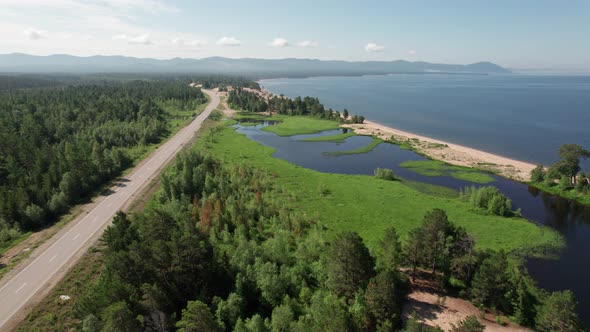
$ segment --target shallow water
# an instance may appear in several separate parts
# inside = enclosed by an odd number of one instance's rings
[[[318,97],[326,106],[339,110],[348,108],[351,113],[364,115],[368,119],[403,130],[479,149],[523,161],[548,164],[556,161],[558,147],[565,143],[575,143],[590,148],[590,105],[590,76],[478,75],[440,74],[423,75],[415,74],[397,74],[391,75],[352,77],[318,77],[302,79],[282,79],[264,80],[259,83],[271,92],[291,97],[302,96]],[[584,165],[590,170],[590,162]]]
[[[492,175],[495,181],[486,185],[494,185],[512,200],[514,209],[521,208],[523,216],[531,221],[551,227],[562,233],[568,244],[558,260],[529,259],[527,266],[531,275],[541,287],[550,291],[568,289],[574,291],[579,302],[579,313],[586,325],[590,326],[590,270],[589,259],[590,247],[590,209],[575,202],[541,192],[535,188],[494,175]],[[372,140],[368,136],[354,136],[346,139],[344,143],[322,142],[302,142],[305,138],[338,134],[341,130],[327,131],[317,134],[282,137],[259,129],[268,124],[262,124],[254,126],[235,126],[237,131],[262,144],[277,149],[273,156],[303,167],[323,172],[371,175],[377,167],[390,168],[397,175],[407,180],[416,181],[447,187],[457,190],[476,184],[448,176],[424,176],[399,166],[402,161],[427,159],[411,151],[402,149],[397,145],[386,143],[381,144],[371,151],[363,154],[333,156],[325,155],[324,152],[353,150],[365,146]]]

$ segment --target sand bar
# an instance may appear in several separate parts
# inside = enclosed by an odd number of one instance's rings
[[[493,172],[507,178],[525,182],[530,181],[530,173],[537,165],[512,159],[472,148],[399,130],[370,121],[365,120],[363,124],[348,124],[342,125],[342,127],[351,128],[358,134],[363,135],[371,135],[386,140],[392,140],[405,143],[409,145],[418,152],[427,156],[433,159],[455,165],[471,167]]]

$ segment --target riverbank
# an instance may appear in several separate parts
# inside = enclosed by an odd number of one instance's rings
[[[381,139],[395,142],[409,147],[421,154],[425,155],[436,160],[442,161],[449,164],[474,168],[495,173],[507,178],[522,182],[530,182],[530,171],[535,168],[536,165],[508,158],[472,148],[408,132],[393,128],[374,122],[365,120],[363,124],[345,124],[341,127],[353,129],[358,135],[369,135],[377,137]]]
[[[299,166],[273,156],[275,149],[257,142],[238,132],[228,123],[220,127],[214,134],[215,140],[203,140],[197,143],[197,148],[209,152],[230,164],[239,164],[247,161],[250,165],[264,169],[273,175],[277,186],[285,189],[294,195],[285,198],[285,202],[291,202],[293,209],[318,218],[327,227],[334,232],[343,231],[354,231],[360,234],[370,247],[374,247],[381,239],[385,229],[390,226],[395,226],[402,240],[405,240],[409,231],[421,223],[425,212],[438,207],[446,211],[450,220],[463,227],[476,239],[479,248],[510,251],[525,248],[561,247],[561,240],[556,233],[519,218],[509,218],[477,213],[466,203],[451,195],[431,194],[426,190],[418,190],[413,183],[404,181],[385,181],[372,176],[320,172]],[[292,127],[289,122],[301,123],[297,117],[284,117],[282,124]],[[422,184],[432,190],[441,190],[438,186]],[[264,128],[278,127],[278,123]],[[396,204],[387,204],[383,202],[396,202]],[[276,118],[264,118],[272,121]]]

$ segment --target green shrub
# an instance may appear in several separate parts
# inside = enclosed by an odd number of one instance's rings
[[[0,247],[2,247],[21,236],[22,234],[19,230],[19,229],[14,226],[10,226],[4,219],[0,218]]]
[[[214,110],[209,116],[209,119],[214,121],[218,121],[222,119],[222,115],[218,110]]]
[[[463,188],[461,193],[461,197],[477,209],[480,209],[488,213],[503,216],[509,216],[515,214],[511,209],[511,200],[502,194],[496,187],[488,186],[478,188],[474,186]]]
[[[459,322],[458,326],[453,325],[452,332],[483,332],[485,329],[485,325],[484,325],[480,322],[476,316],[472,315],[467,317],[463,320]]]
[[[536,168],[531,171],[531,182],[536,183],[540,183],[544,181],[545,177],[545,170],[543,165],[539,164]]]
[[[585,191],[585,190],[587,186],[587,182],[584,177],[584,179],[578,179],[578,180],[575,185],[574,188],[576,191],[581,192]]]
[[[507,324],[507,322],[500,316],[496,316],[495,319],[496,323],[502,326],[506,326]]]
[[[26,208],[24,212],[24,214],[31,225],[35,226],[33,227],[38,227],[44,224],[46,217],[45,212],[42,208],[35,204],[29,204]]]
[[[559,181],[559,187],[563,189],[569,189],[571,185],[571,181],[569,177],[567,176],[562,176]]]
[[[330,195],[332,193],[330,189],[324,184],[323,183],[319,185],[319,189],[320,195],[325,197],[326,196]]]
[[[378,168],[374,171],[374,175],[378,178],[385,180],[392,181],[397,180],[392,170],[391,169],[383,168]]]

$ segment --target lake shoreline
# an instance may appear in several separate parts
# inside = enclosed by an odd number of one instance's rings
[[[432,159],[441,161],[449,164],[468,167],[490,172],[497,174],[506,178],[515,180],[521,182],[530,182],[530,172],[537,166],[533,164],[509,158],[457,144],[448,142],[438,139],[412,133],[387,126],[366,119],[362,124],[343,124],[342,127],[352,129],[356,134],[373,136],[388,141],[404,145]]]

